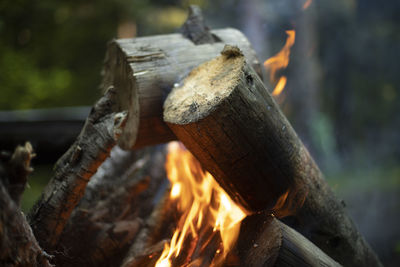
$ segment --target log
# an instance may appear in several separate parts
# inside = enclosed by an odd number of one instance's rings
[[[237,45],[244,53],[248,62],[261,74],[261,68],[254,51],[245,36],[238,30],[229,28],[209,31],[205,25],[199,10],[192,7],[191,12],[187,21],[182,28],[181,33],[115,40],[109,43],[105,59],[103,74],[103,87],[106,88],[111,85],[116,86],[118,100],[113,111],[129,110],[129,118],[124,131],[119,141],[119,145],[124,149],[138,148],[148,145],[163,143],[177,139],[164,123],[162,117],[162,105],[170,90],[192,69],[200,64],[217,56],[225,44]]]
[[[231,197],[249,211],[260,211],[273,208],[278,199],[294,184],[293,171],[285,161],[276,160],[276,158],[291,157],[293,151],[278,148],[280,139],[287,138],[282,130],[273,131],[267,128],[274,124],[275,117],[269,116],[269,112],[278,114],[279,110],[268,109],[266,101],[258,101],[257,88],[250,70],[242,70],[243,66],[247,66],[241,52],[236,48],[231,47],[223,51],[223,55],[195,69],[185,80],[183,85],[173,90],[164,103],[164,119],[175,134],[201,162],[206,169],[210,171]],[[247,181],[250,176],[251,182]]]
[[[297,211],[292,217],[292,226],[339,263],[349,266],[381,266],[381,264],[325,181],[321,172],[254,70],[245,62],[243,54],[236,48],[227,46],[219,57],[200,66],[192,71],[180,87],[174,88],[164,103],[164,119],[173,132],[215,178],[231,197],[250,211],[270,210],[277,215],[284,216]]]
[[[127,116],[126,112],[113,113],[111,107],[115,99],[115,89],[109,88],[105,94],[96,104],[92,109],[79,136],[75,142],[65,154],[60,158],[55,167],[55,174],[46,187],[40,198],[29,213],[28,218],[33,231],[41,246],[47,251],[52,253],[67,222],[73,210],[83,196],[87,183],[100,165],[108,156],[112,147],[116,144],[116,141],[121,133],[126,121]]]
[[[260,213],[248,217],[242,222],[241,231],[237,243],[235,247],[228,256],[224,266],[229,267],[239,266],[256,267],[262,266],[267,267],[271,266],[278,267],[283,266],[287,267],[291,266],[296,267],[317,267],[322,266],[339,267],[340,265],[303,236],[296,231],[267,213]]]

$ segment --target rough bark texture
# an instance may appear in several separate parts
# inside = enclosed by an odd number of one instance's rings
[[[46,252],[42,250],[33,234],[31,229],[23,213],[20,211],[19,204],[20,199],[26,184],[29,173],[33,170],[30,166],[30,161],[34,154],[31,146],[28,142],[23,146],[18,146],[12,155],[1,150],[0,173],[0,266],[51,266],[48,261],[50,257]]]
[[[45,189],[42,195],[29,214],[29,220],[33,231],[41,246],[49,252],[53,252],[62,231],[71,213],[82,197],[88,182],[99,166],[108,156],[111,149],[115,144],[118,137],[121,133],[126,121],[127,116],[126,112],[113,113],[111,107],[114,102],[114,98],[115,90],[111,87],[100,100],[96,104],[89,115],[81,132],[76,141],[57,163],[55,167],[55,174]]]
[[[239,238],[235,248],[228,257],[225,266],[246,266],[250,267],[269,266],[273,266],[277,267],[288,266],[298,267],[303,266],[333,266],[337,267],[342,266],[333,260],[312,243],[294,230],[266,213],[260,213],[248,217],[243,221]],[[234,258],[240,260],[234,263]],[[237,257],[232,257],[235,253]]]
[[[245,55],[248,62],[261,73],[261,69],[255,53],[247,39],[240,31],[233,29],[225,29],[208,31],[198,10],[192,8],[188,20],[182,28],[183,34],[172,34],[128,39],[114,40],[109,44],[105,61],[103,86],[113,85],[117,88],[118,98],[114,111],[129,110],[129,119],[119,143],[120,146],[125,149],[136,148],[165,142],[176,139],[162,119],[162,105],[166,97],[175,84],[181,80],[192,69],[200,64],[217,56],[226,43],[239,46]]]
[[[164,149],[157,147],[134,152],[126,152],[117,147],[112,150],[110,158],[106,160],[88,184],[85,195],[73,213],[62,235],[57,249],[56,266],[119,266],[132,243],[138,238],[139,231],[145,227],[145,223],[158,200],[160,192],[166,189],[164,165]]]
[[[276,204],[280,206],[274,212],[284,216],[285,208],[301,204],[307,192],[304,203],[292,218],[291,226],[304,235],[334,259],[345,266],[381,266],[379,260],[359,232],[325,181],[321,172],[281,111],[255,72],[245,62],[242,55],[235,49],[227,49],[222,56],[199,67],[190,74],[181,87],[174,88],[164,105],[164,119],[175,134],[213,175],[229,194],[248,209],[253,211],[269,209]],[[279,196],[288,189],[287,194],[276,203]]]

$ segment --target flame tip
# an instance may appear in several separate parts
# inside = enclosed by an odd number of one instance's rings
[[[272,93],[273,96],[277,96],[280,95],[285,87],[287,80],[286,76],[281,76],[278,81],[278,71],[287,67],[289,63],[290,57],[290,51],[295,42],[295,38],[296,32],[295,30],[286,30],[287,38],[285,43],[282,49],[275,55],[271,57],[264,62],[264,67],[270,70],[270,80],[273,82],[279,81],[276,84],[274,89]]]

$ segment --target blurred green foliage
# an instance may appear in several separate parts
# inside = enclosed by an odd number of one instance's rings
[[[52,175],[53,170],[51,165],[40,165],[34,167],[34,171],[30,177],[29,177],[27,186],[23,194],[21,201],[21,209],[26,213],[28,212],[35,202],[40,196],[49,179]]]
[[[181,7],[174,7],[177,3],[165,1],[129,1],[125,0],[111,1],[102,0],[96,1],[59,1],[45,0],[39,1],[19,0],[13,1],[7,0],[0,2],[0,49],[1,53],[0,62],[0,86],[1,90],[0,105],[0,110],[54,107],[84,105],[90,105],[99,97],[100,93],[98,89],[101,79],[100,75],[103,59],[108,41],[117,36],[118,25],[127,21],[136,24],[140,34],[160,33],[167,31],[172,31],[182,23],[186,16],[186,11]],[[169,8],[162,9],[163,5]]]

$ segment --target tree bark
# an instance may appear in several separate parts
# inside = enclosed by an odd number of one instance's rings
[[[107,50],[103,73],[104,73],[103,85],[106,89],[110,85],[116,86],[118,100],[113,111],[129,110],[129,118],[123,134],[119,141],[119,145],[125,149],[137,148],[177,139],[162,120],[162,105],[170,90],[192,69],[200,64],[217,56],[225,44],[237,45],[244,53],[248,62],[261,74],[261,68],[252,47],[246,38],[240,31],[231,28],[208,31],[198,10],[192,9],[191,14],[182,28],[182,34],[173,34],[115,40],[110,43]]]
[[[89,115],[81,132],[76,141],[66,153],[60,158],[55,167],[55,174],[45,189],[42,195],[29,214],[29,220],[33,231],[41,246],[47,251],[52,252],[57,244],[58,240],[71,213],[82,197],[88,182],[99,166],[108,156],[111,149],[115,144],[117,139],[121,133],[126,121],[127,116],[126,112],[115,113],[110,110],[115,100],[114,96],[115,92],[111,87],[100,100],[96,104]]]
[[[278,216],[288,215],[297,208],[297,212],[292,217],[291,225],[339,263],[349,266],[382,266],[379,261],[325,181],[321,172],[281,111],[255,72],[245,61],[243,56],[237,48],[226,48],[219,57],[202,65],[191,72],[181,86],[173,89],[164,104],[164,119],[174,133],[196,157],[205,168],[210,172],[233,199],[251,211],[271,210]]]

